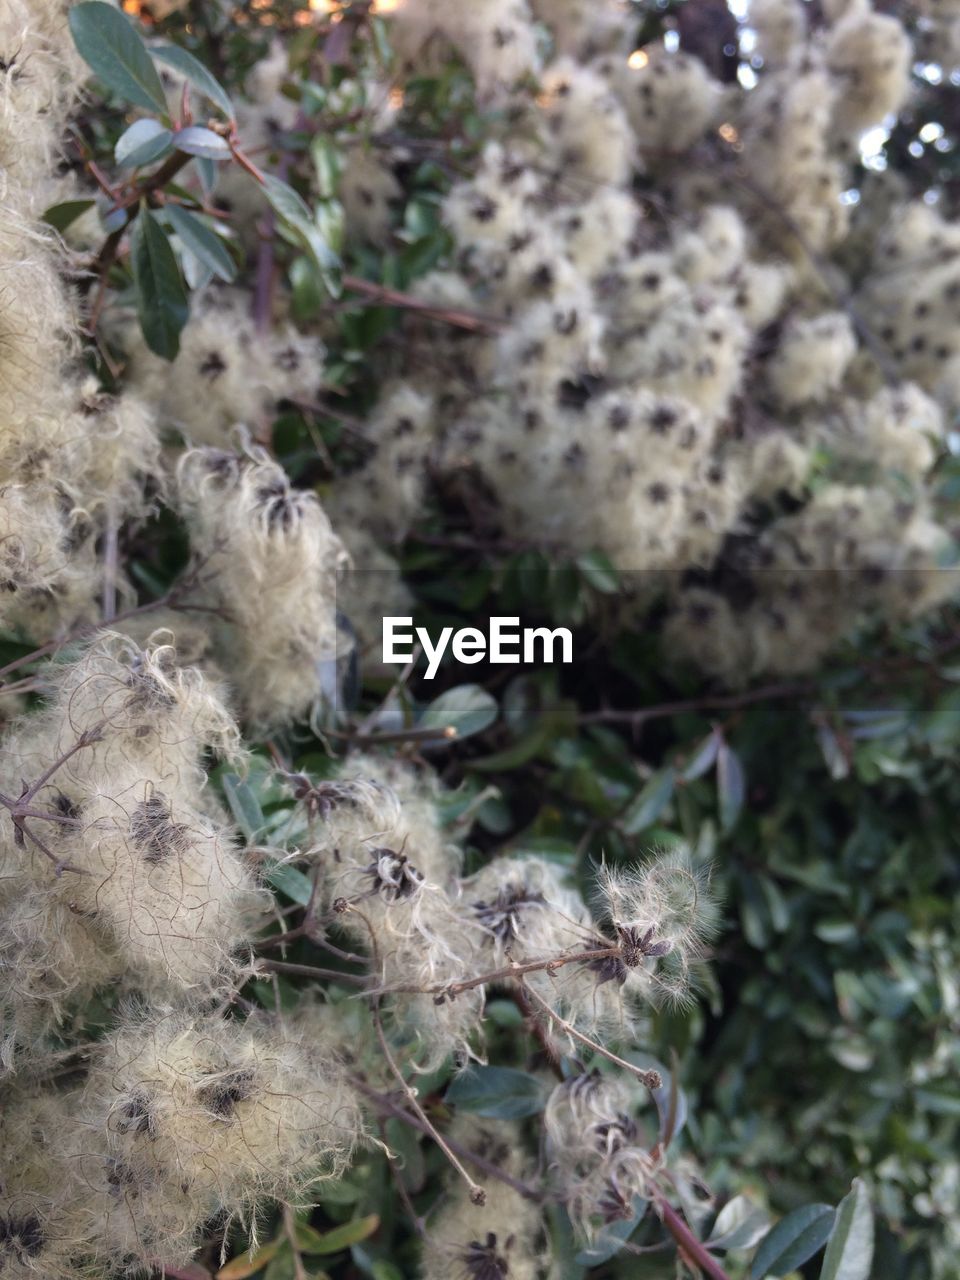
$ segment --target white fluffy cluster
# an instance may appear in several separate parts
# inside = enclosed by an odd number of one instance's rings
[[[622,1078],[595,1072],[574,1077],[555,1087],[548,1101],[546,1111],[547,1152],[558,1191],[574,1223],[590,1238],[618,1221],[634,1217],[638,1203],[649,1198],[649,1189],[658,1164],[649,1134],[645,1142],[635,1115],[639,1101],[638,1091]]]
[[[483,1008],[482,991],[478,988],[455,1001],[436,1003],[430,989],[471,977],[475,959],[474,932],[463,920],[458,903],[460,852],[445,836],[439,824],[435,795],[415,772],[401,764],[370,756],[351,756],[331,781],[320,784],[314,796],[320,819],[313,824],[306,856],[319,867],[324,902],[353,944],[370,953],[375,982],[388,993],[386,1009],[400,1039],[407,1043],[420,1069],[435,1069],[451,1052],[465,1059],[471,1055],[471,1036],[477,1032]]]
[[[917,0],[916,8],[919,14],[919,28],[922,52],[949,68],[956,69],[960,64],[960,3],[956,0]]]
[[[71,1089],[11,1089],[0,1114],[0,1264],[10,1280],[74,1280],[75,1276],[150,1275],[158,1266],[185,1266],[198,1246],[203,1228],[214,1215],[238,1219],[255,1233],[254,1213],[262,1198],[298,1199],[315,1182],[341,1175],[363,1131],[362,1112],[338,1062],[314,1044],[261,1018],[234,1023],[219,1017],[178,1012],[126,1017],[96,1050],[85,1084]]]
[[[392,24],[391,38],[399,58],[413,71],[428,67],[442,67],[453,50],[467,63],[476,79],[479,92],[484,96],[508,87],[537,70],[539,63],[536,34],[533,28],[531,10],[526,0],[477,0],[469,5],[453,6],[442,0],[415,0],[399,6]]]
[[[684,851],[660,855],[629,871],[602,870],[592,910],[556,865],[534,857],[498,857],[469,878],[460,878],[460,854],[438,825],[435,792],[407,767],[368,756],[354,756],[304,797],[312,821],[303,856],[319,867],[323,907],[356,946],[369,952],[386,1011],[420,1069],[431,1069],[450,1054],[464,1061],[478,1052],[486,986],[516,988],[510,965],[529,966],[521,985],[546,1033],[560,1045],[573,1045],[571,1028],[594,1037],[634,1038],[649,1008],[683,999],[715,917],[707,878]],[[489,973],[501,975],[484,983],[472,981]]]
[[[453,1180],[430,1220],[430,1228],[425,1242],[421,1270],[422,1280],[445,1280],[452,1275],[478,1280],[495,1275],[503,1280],[539,1280],[548,1273],[548,1258],[542,1209],[518,1190],[495,1177],[480,1177],[485,1200],[479,1206],[462,1179]],[[479,1121],[467,1116],[458,1117],[451,1129],[451,1135],[493,1167],[523,1182],[531,1175],[531,1163],[525,1155],[518,1126],[504,1121]]]
[[[901,207],[876,239],[859,300],[865,314],[870,316],[899,376],[917,383],[941,406],[950,422],[960,411],[960,224],[945,220],[936,210],[919,201]]]
[[[563,556],[601,549],[624,574],[625,590],[642,602],[666,592],[671,602],[671,649],[730,681],[761,671],[807,669],[868,616],[909,617],[938,603],[955,588],[945,565],[952,541],[935,508],[933,473],[944,439],[944,418],[960,406],[957,228],[923,203],[901,208],[871,244],[863,287],[820,255],[854,245],[861,262],[863,230],[839,196],[852,182],[857,136],[903,106],[908,94],[912,46],[902,22],[863,3],[831,6],[827,25],[811,31],[801,0],[759,0],[750,16],[767,63],[755,90],[720,86],[694,55],[657,45],[630,52],[631,18],[621,6],[541,1],[524,16],[522,6],[445,7],[408,0],[394,22],[404,58],[420,68],[442,47],[456,46],[485,94],[509,110],[511,142],[488,141],[472,174],[452,186],[443,211],[455,245],[451,263],[418,283],[418,296],[438,307],[469,309],[502,322],[492,336],[413,330],[414,380],[393,382],[370,424],[374,456],[341,487],[344,521],[387,543],[404,534],[416,517],[427,469],[473,488],[488,523],[510,538]],[[541,36],[519,74],[493,75],[475,26],[523,23]],[[716,585],[737,579],[736,600]],[[508,47],[528,48],[517,33]]]
[[[250,295],[238,289],[210,290],[193,301],[190,319],[182,334],[179,356],[171,363],[151,354],[138,330],[129,327],[123,335],[129,347],[130,365],[128,371],[130,384],[143,399],[154,405],[162,427],[177,427],[192,443],[227,446],[232,428],[243,423],[265,439],[282,401],[312,406],[317,400],[323,377],[324,346],[317,338],[301,334],[289,322],[272,323],[265,333],[257,332],[251,313]]]
[[[95,549],[103,529],[144,514],[143,478],[157,468],[157,448],[151,411],[137,395],[103,396],[80,368],[73,337],[76,323],[75,300],[61,278],[64,255],[53,234],[38,221],[45,206],[64,196],[52,174],[66,117],[79,91],[83,74],[67,28],[65,3],[33,4],[12,0],[0,12],[0,443],[0,624],[44,639],[94,615],[102,580]]]
[[[282,468],[258,448],[241,455],[206,447],[185,452],[177,468],[177,503],[189,529],[202,594],[219,616],[213,625],[219,661],[235,685],[244,714],[258,725],[272,725],[300,718],[336,696],[336,662],[339,640],[335,588],[346,555],[314,493],[294,489]]]
[[[0,791],[15,798],[26,784],[42,783],[29,801],[28,834],[19,842],[9,821],[4,824],[0,849],[0,967],[4,975],[0,1014],[5,1062],[12,1065],[18,1045],[26,1049],[63,1021],[70,1007],[110,982],[161,998],[199,1002],[234,983],[261,906],[253,879],[235,846],[232,826],[205,789],[204,753],[232,756],[239,751],[239,733],[219,688],[195,669],[181,667],[167,635],[156,634],[143,649],[120,635],[107,633],[74,659],[48,668],[46,705],[12,725],[3,739]]]
[[[29,788],[21,840],[7,821],[0,837],[0,1059],[6,1077],[0,1098],[0,1269],[15,1280],[150,1274],[155,1267],[186,1264],[213,1215],[240,1220],[255,1240],[257,1208],[263,1199],[299,1200],[320,1179],[340,1177],[364,1131],[362,1112],[342,1067],[324,1039],[266,1017],[235,1021],[211,1010],[214,999],[229,999],[250,972],[250,947],[267,905],[221,805],[205,786],[210,755],[240,762],[240,733],[218,686],[197,669],[181,666],[164,633],[140,645],[109,632],[46,672],[46,705],[10,727],[3,741],[0,791],[12,797]],[[75,1065],[90,1062],[82,1084],[58,1085],[56,1036],[80,1037],[97,995],[114,1029]]]

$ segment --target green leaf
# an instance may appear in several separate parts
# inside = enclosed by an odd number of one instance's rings
[[[691,782],[701,777],[711,769],[716,761],[721,740],[718,732],[711,732],[698,746],[682,771],[680,775],[684,782]]]
[[[619,589],[619,575],[607,556],[599,552],[592,552],[578,556],[576,560],[577,567],[582,575],[595,590],[604,594],[616,593]]]
[[[836,1212],[833,1207],[823,1204],[811,1204],[794,1210],[781,1220],[762,1241],[753,1260],[748,1280],[761,1280],[769,1275],[782,1276],[794,1270],[811,1257],[824,1245],[832,1229]]]
[[[173,230],[187,249],[217,276],[228,283],[236,277],[236,266],[223,241],[200,216],[177,205],[168,204],[163,211]]]
[[[266,175],[263,187],[267,200],[278,216],[288,222],[293,223],[299,220],[311,221],[311,211],[296,191],[287,183],[272,175]]]
[[[216,1280],[245,1280],[264,1268],[277,1254],[284,1243],[283,1238],[278,1238],[264,1246],[251,1257],[244,1256],[234,1259],[219,1270],[216,1274]]]
[[[310,144],[310,152],[316,174],[318,195],[323,199],[329,199],[336,195],[338,188],[343,165],[342,153],[330,137],[318,133]]]
[[[481,1117],[503,1119],[517,1119],[542,1112],[546,1102],[546,1092],[541,1081],[528,1073],[511,1068],[490,1066],[474,1066],[456,1076],[447,1089],[445,1097],[447,1102]]]
[[[188,319],[189,309],[187,296],[174,252],[160,223],[151,211],[143,206],[136,220],[132,236],[131,256],[139,319],[147,344],[154,353],[169,360],[175,359],[179,349],[179,336]]]
[[[370,1270],[374,1280],[404,1280],[404,1274],[397,1265],[385,1259],[374,1259]]]
[[[673,796],[675,785],[675,773],[671,767],[666,767],[653,774],[625,811],[621,820],[621,827],[625,834],[632,835],[637,834],[653,825],[659,817]]]
[[[380,1220],[378,1215],[372,1214],[351,1221],[321,1234],[308,1226],[298,1225],[296,1230],[298,1247],[305,1253],[312,1255],[328,1255],[344,1250],[368,1238],[375,1233],[379,1226]]]
[[[212,192],[217,180],[217,169],[216,162],[205,157],[198,156],[193,159],[192,166],[196,172],[205,195],[209,196]]]
[[[57,231],[62,233],[75,221],[91,208],[95,206],[95,201],[90,199],[63,202],[49,207],[43,215],[43,220]]]
[[[221,781],[223,791],[235,820],[245,838],[249,841],[255,841],[264,826],[264,817],[259,801],[248,783],[234,773],[223,773]]]
[[[617,1221],[605,1227],[588,1246],[576,1254],[574,1261],[578,1265],[589,1268],[598,1266],[612,1258],[622,1249],[624,1242],[630,1238],[647,1211],[649,1201],[635,1197],[633,1207],[633,1213],[629,1218]]]
[[[562,1206],[548,1203],[544,1207],[545,1216],[549,1229],[550,1246],[553,1254],[553,1265],[550,1272],[552,1280],[585,1280],[586,1272],[584,1266],[576,1261],[578,1242],[567,1212]]]
[[[439,728],[449,727],[455,730],[457,739],[462,739],[482,731],[496,720],[498,713],[498,705],[495,699],[478,684],[465,684],[449,690],[430,703],[419,718],[418,728]]]
[[[301,871],[289,864],[276,864],[264,875],[267,882],[298,904],[304,906],[308,905],[311,900],[313,890],[312,881]]]
[[[296,1280],[296,1270],[294,1256],[289,1244],[285,1242],[281,1248],[269,1264],[264,1276],[264,1280]]]
[[[154,118],[150,118],[135,121],[118,139],[114,151],[115,159],[118,164],[133,167],[149,164],[167,154],[172,148],[173,133]]]
[[[166,116],[167,105],[162,83],[143,41],[129,20],[113,5],[97,0],[89,0],[70,9],[68,19],[76,48],[90,68],[103,83],[130,102]]]
[[[191,125],[177,131],[173,136],[174,147],[178,150],[197,157],[215,160],[225,160],[230,158],[230,149],[224,138],[211,130],[201,126]]]
[[[864,1183],[859,1179],[854,1179],[851,1190],[838,1206],[835,1221],[828,1241],[819,1280],[870,1280],[874,1248],[874,1222],[869,1197]]]
[[[327,296],[321,279],[314,265],[312,257],[301,255],[294,259],[289,268],[289,275],[292,292],[291,304],[294,318],[301,322],[314,318],[322,308]]]
[[[231,122],[235,117],[235,112],[229,96],[212,74],[196,57],[187,50],[175,45],[159,45],[151,48],[150,52],[153,58],[172,67],[182,75],[202,94],[219,108]]]
[[[730,1251],[752,1248],[767,1231],[769,1226],[769,1217],[767,1212],[744,1195],[739,1195],[730,1200],[719,1213],[705,1246]]]
[[[960,1117],[960,1091],[925,1089],[919,1089],[914,1092],[913,1099],[918,1106],[927,1111],[937,1114]]]
[[[718,801],[720,824],[723,831],[728,832],[734,827],[742,809],[745,797],[745,777],[739,757],[723,740],[718,749],[717,767]]]
[[[267,175],[263,185],[264,192],[268,201],[282,223],[281,230],[285,230],[288,238],[306,252],[313,262],[328,291],[335,296],[339,293],[339,283],[333,274],[340,265],[340,260],[317,226],[312,212],[296,191],[286,183],[272,175]]]
[[[841,742],[833,728],[825,721],[818,724],[816,730],[817,740],[824,760],[827,766],[830,776],[834,780],[842,780],[850,774],[850,763],[845,753]]]
[[[386,1121],[384,1132],[386,1142],[394,1158],[393,1164],[396,1175],[407,1190],[414,1194],[423,1189],[427,1177],[425,1156],[420,1134],[396,1118],[391,1118]],[[511,1003],[510,1008],[516,1009]]]

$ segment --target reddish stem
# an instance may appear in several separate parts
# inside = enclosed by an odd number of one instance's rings
[[[692,1229],[660,1193],[655,1193],[655,1202],[664,1225],[676,1243],[679,1250],[685,1258],[696,1266],[712,1280],[730,1280],[729,1276],[716,1260],[693,1234]]]

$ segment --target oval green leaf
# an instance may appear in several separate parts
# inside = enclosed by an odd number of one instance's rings
[[[172,361],[179,351],[179,336],[189,316],[188,300],[175,255],[166,234],[156,217],[144,206],[137,217],[132,236],[131,253],[138,314],[146,342],[154,353]]]
[[[468,737],[485,729],[496,720],[498,712],[497,701],[477,684],[466,684],[449,690],[430,703],[421,716],[418,723],[419,728],[453,729],[457,739]]]
[[[216,1280],[246,1280],[260,1271],[275,1257],[285,1242],[282,1238],[278,1238],[264,1246],[251,1257],[244,1255],[229,1262],[216,1273]]]
[[[54,205],[47,209],[43,215],[43,221],[61,233],[97,203],[92,199],[77,200],[67,201]]]
[[[577,557],[576,564],[580,573],[596,592],[607,594],[615,593],[619,590],[620,582],[617,570],[607,556],[600,552],[589,552]]]
[[[177,131],[173,136],[174,145],[178,150],[194,156],[215,160],[228,160],[231,154],[228,144],[220,135],[204,127],[191,125]]]
[[[721,742],[718,750],[717,765],[718,805],[721,828],[725,832],[731,831],[738,819],[742,809],[745,797],[745,777],[739,757],[726,742]]]
[[[303,1252],[312,1255],[328,1255],[350,1247],[370,1237],[378,1229],[380,1220],[378,1215],[372,1214],[351,1221],[325,1232],[321,1233],[304,1224],[298,1224],[296,1230],[298,1248]]]
[[[273,887],[281,892],[292,901],[304,906],[309,904],[313,895],[313,886],[311,880],[301,871],[290,864],[278,863],[265,873],[265,878]]]
[[[235,113],[230,97],[212,74],[195,56],[185,49],[174,45],[159,45],[151,48],[150,53],[154,59],[172,67],[187,79],[190,84],[222,111],[229,120],[235,119]]]
[[[624,812],[620,826],[626,835],[635,835],[653,825],[673,796],[675,784],[675,774],[673,768],[667,767],[654,773]]]
[[[82,58],[102,82],[130,102],[165,116],[168,110],[162,83],[143,41],[130,22],[116,7],[101,0],[88,0],[70,9],[68,20],[75,45]]]
[[[822,1248],[829,1236],[833,1226],[836,1212],[833,1207],[823,1204],[811,1204],[794,1210],[781,1220],[762,1241],[753,1260],[748,1280],[762,1280],[769,1276],[782,1276],[796,1269]]]
[[[596,1267],[616,1256],[622,1249],[625,1242],[629,1240],[647,1211],[649,1202],[636,1197],[633,1206],[633,1212],[629,1218],[620,1220],[604,1227],[593,1241],[575,1256],[574,1261],[577,1266],[589,1268]]]
[[[149,164],[165,155],[172,149],[173,133],[154,118],[136,120],[120,137],[115,146],[114,153],[117,164],[133,167]]]
[[[855,1179],[850,1192],[840,1203],[828,1242],[819,1280],[870,1280],[874,1249],[874,1225],[872,1209],[866,1187],[860,1179]]]
[[[200,216],[177,205],[168,204],[164,211],[172,229],[186,248],[221,280],[231,282],[236,276],[236,266],[223,241]]]
[[[540,1081],[528,1073],[511,1068],[488,1066],[475,1066],[464,1071],[452,1081],[445,1095],[446,1101],[464,1110],[486,1118],[517,1119],[541,1113],[546,1102],[546,1093]]]
[[[221,780],[223,791],[235,820],[245,838],[249,841],[255,840],[264,826],[264,816],[259,801],[248,783],[234,773],[224,773]]]
[[[340,264],[339,256],[327,241],[315,221],[311,210],[295,190],[286,183],[271,175],[266,175],[263,185],[264,194],[279,219],[281,233],[289,240],[305,251],[311,259],[328,291],[335,297],[339,291],[339,284],[332,274]]]
[[[719,752],[720,740],[719,734],[713,731],[698,746],[682,771],[681,776],[684,782],[691,782],[701,777],[709,771],[715,763]]]
[[[739,1195],[730,1200],[719,1213],[710,1236],[706,1243],[706,1247],[728,1251],[746,1250],[753,1247],[766,1233],[769,1227],[769,1217],[766,1211],[744,1195]]]

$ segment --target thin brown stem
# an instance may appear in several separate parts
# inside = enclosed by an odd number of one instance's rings
[[[483,1189],[470,1175],[457,1155],[447,1141],[432,1124],[422,1107],[415,1092],[403,1075],[393,1055],[385,1036],[379,1011],[379,996],[375,996],[371,1004],[375,1031],[384,1058],[390,1071],[400,1086],[408,1103],[434,1141],[440,1148],[453,1168],[458,1172],[468,1185],[472,1202],[482,1206],[486,1198]]]
[[[648,721],[684,713],[711,710],[736,709],[763,702],[801,697],[817,692],[817,683],[811,680],[771,683],[739,694],[716,695],[671,701],[632,710],[604,709],[585,713],[577,720],[581,724],[605,723],[610,724],[626,724],[636,728]]]
[[[550,1004],[528,986],[524,985],[524,990],[553,1022],[567,1034],[594,1052],[599,1054],[638,1078],[650,1090],[662,1087],[662,1078],[659,1072],[640,1068],[615,1054],[596,1041],[579,1031],[553,1010]]]
[[[491,335],[500,332],[504,326],[502,322],[494,318],[470,311],[439,306],[394,289],[349,274],[342,277],[342,283],[344,288],[363,295],[381,304],[416,312],[456,327],[479,333]]]
[[[136,185],[115,207],[119,209],[134,209],[144,199],[156,194],[184,168],[194,157],[184,152],[174,152],[158,170]],[[135,211],[132,216],[136,216]]]
[[[496,982],[521,981],[524,975],[541,971],[551,972],[571,963],[586,963],[618,956],[622,953],[619,945],[599,948],[522,963],[513,962],[496,970],[490,971],[472,978],[453,983],[439,984],[425,988],[387,988],[386,992],[416,990],[428,994],[441,995],[451,1000],[463,992]]]
[[[104,624],[110,623],[116,616],[119,546],[119,522],[114,502],[108,506],[104,539],[104,556],[102,602],[102,612]]]
[[[220,617],[226,617],[224,610],[210,606],[179,600],[180,595],[196,582],[194,575],[190,575],[188,580],[175,586],[165,595],[156,600],[132,607],[118,614],[108,622],[104,621],[93,624],[85,624],[75,628],[64,636],[48,643],[0,667],[0,678],[54,653],[64,645],[141,615],[167,607],[175,611],[210,613]],[[0,686],[0,692],[6,692],[8,687]]]
[[[510,993],[511,999],[523,1017],[528,1031],[538,1042],[552,1072],[560,1082],[565,1079],[561,1056],[547,1034],[543,1021],[537,1016],[530,1003],[524,990],[515,986]]]
[[[284,1203],[283,1210],[283,1228],[293,1256],[294,1280],[308,1280],[297,1238],[295,1215],[290,1205]]]
[[[344,973],[340,971],[307,965],[261,958],[257,962],[257,972],[282,974],[312,978],[319,980],[331,980],[359,987],[369,987],[368,977]]]
[[[426,728],[422,727],[381,733],[356,733],[325,730],[326,736],[350,742],[355,745],[373,745],[391,743],[421,742],[447,739],[451,740],[459,736],[455,726],[439,726]]]
[[[427,1235],[425,1219],[418,1213],[404,1183],[401,1169],[397,1167],[391,1153],[388,1160],[392,1180],[409,1219],[418,1236],[425,1240]],[[390,1150],[385,1123],[381,1117],[378,1125],[381,1140],[386,1151]]]
[[[473,1165],[487,1176],[508,1185],[525,1198],[538,1203],[545,1199],[541,1192],[509,1174],[504,1170],[452,1138],[446,1137],[445,1141],[450,1150],[454,1152],[463,1160]],[[425,1123],[395,1102],[388,1096],[374,1089],[361,1079],[353,1077],[352,1082],[355,1088],[382,1111],[426,1135],[433,1138],[435,1131],[429,1122]]]
[[[77,825],[77,820],[67,815],[34,809],[32,803],[38,793],[58,770],[77,752],[101,740],[103,723],[81,733],[76,742],[32,783],[23,782],[21,794],[15,799],[0,793],[0,805],[8,809],[14,828],[14,844],[23,849],[27,840],[53,863],[58,879],[66,870],[83,876],[91,873],[56,855],[49,847],[27,824],[28,819],[49,821],[64,825]]]
[[[45,857],[53,863],[56,877],[60,878],[65,870],[78,875],[90,875],[89,871],[57,856],[33,830],[28,828],[24,819],[14,819],[15,831],[15,842],[22,847],[25,839],[29,840]]]
[[[696,1267],[712,1280],[730,1280],[729,1275],[696,1237],[689,1226],[658,1189],[654,1187],[653,1198],[658,1212],[664,1225],[676,1243],[679,1251],[689,1263]]]
[[[228,139],[232,155],[235,161],[252,177],[263,186],[265,182],[265,176],[250,159],[248,155],[237,145],[235,139]]]
[[[418,1099],[415,1091],[406,1080],[395,1059],[384,1033],[380,1011],[381,995],[375,992],[370,999],[370,1009],[375,1031],[385,1062],[402,1090],[407,1102],[454,1169],[463,1177],[469,1188],[471,1200],[481,1206],[485,1201],[485,1194],[482,1188],[472,1179],[455,1153],[427,1116]],[[354,905],[350,910],[363,922],[368,932],[373,962],[376,970],[380,972],[380,960],[376,934],[368,917]]]
[[[69,748],[30,785],[24,784],[25,788],[18,803],[29,804],[40,790],[61,767],[78,752],[101,741],[103,737],[103,732],[106,722],[102,722],[80,733],[74,744]]]

